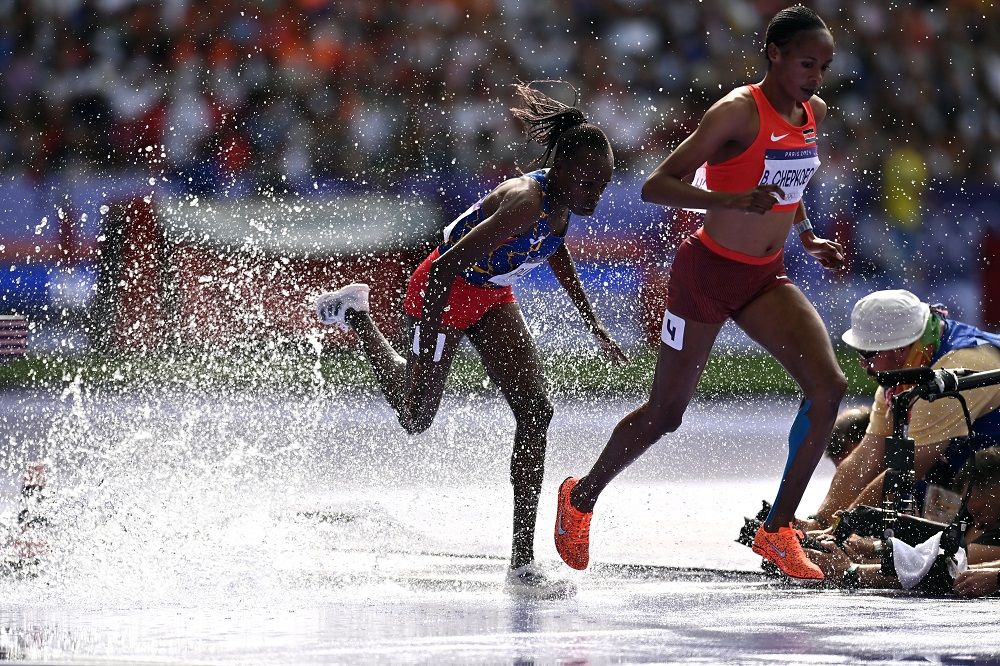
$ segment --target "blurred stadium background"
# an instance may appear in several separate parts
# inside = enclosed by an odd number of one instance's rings
[[[269,0],[136,2],[131,0],[0,0],[0,314],[23,313],[33,322],[35,351],[141,350],[173,345],[202,347],[301,337],[314,327],[309,297],[351,279],[376,284],[375,311],[392,331],[404,282],[448,220],[536,154],[509,112],[513,80],[564,79],[579,87],[581,107],[612,139],[620,167],[595,218],[575,221],[571,245],[587,287],[616,334],[633,347],[657,327],[659,294],[675,244],[698,223],[694,216],[643,204],[637,196],[645,173],[691,130],[709,104],[729,89],[763,77],[762,34],[768,18],[788,2],[729,0],[666,3],[649,0],[463,0],[383,1]],[[826,276],[789,241],[790,272],[818,306],[833,333],[840,333],[854,298],[873,288],[904,287],[950,306],[954,315],[996,329],[1000,321],[1000,9],[986,1],[889,3],[819,0],[810,4],[826,19],[837,41],[837,56],[821,93],[832,109],[822,128],[822,166],[806,201],[818,232],[846,244],[852,269],[843,277]],[[550,273],[540,269],[519,292],[530,319],[545,345],[566,344],[575,325]]]

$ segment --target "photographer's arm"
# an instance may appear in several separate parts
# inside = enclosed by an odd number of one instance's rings
[[[886,576],[881,573],[881,564],[864,564],[857,566],[857,584],[854,586],[858,588],[879,589],[902,589],[898,579],[899,578]]]
[[[880,570],[881,564],[859,564],[852,561],[845,551],[836,545],[832,538],[828,536],[823,538],[822,543],[827,551],[808,551],[809,558],[822,569],[828,580],[838,586],[846,588],[900,589],[900,584],[896,578],[883,575]]]
[[[828,525],[832,520],[835,512],[846,509],[852,505],[861,493],[882,471],[885,457],[884,438],[871,434],[865,434],[860,443],[837,468],[826,496],[815,514]]]
[[[971,567],[957,576],[953,584],[953,591],[960,596],[971,598],[997,594],[1000,589],[1000,562],[993,562],[986,565],[980,565]]]

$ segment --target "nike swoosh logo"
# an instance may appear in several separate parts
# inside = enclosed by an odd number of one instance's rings
[[[772,142],[775,142],[780,140],[788,136],[788,133],[779,135],[776,135],[772,132],[770,138]]]
[[[769,548],[776,553],[779,557],[784,558],[787,556],[787,551],[781,550],[779,549],[770,542],[768,542]]]
[[[559,536],[566,534],[566,530],[563,527],[563,516],[564,512],[561,506],[560,507],[557,524],[557,532]]]

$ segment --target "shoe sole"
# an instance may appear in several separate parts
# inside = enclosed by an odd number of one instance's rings
[[[783,569],[780,564],[766,554],[755,544],[751,546],[752,551],[774,565],[778,570],[788,581],[796,584],[805,585],[821,584],[825,581],[825,576],[820,578],[810,577],[805,577],[797,576]]]
[[[506,593],[515,598],[540,601],[561,600],[575,597],[577,591],[575,585],[568,584],[557,590],[545,590],[512,584],[505,584],[504,588]]]

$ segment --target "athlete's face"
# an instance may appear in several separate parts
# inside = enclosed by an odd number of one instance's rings
[[[574,215],[589,216],[593,214],[606,187],[612,177],[614,161],[610,148],[605,152],[598,152],[591,150],[583,150],[567,159],[562,167],[564,174],[560,180],[564,188],[560,198],[566,202],[569,209]]]
[[[782,51],[773,43],[767,48],[771,62],[771,71],[781,83],[783,89],[792,97],[801,103],[807,101],[819,90],[834,53],[834,42],[831,33],[824,29],[799,32]]]

